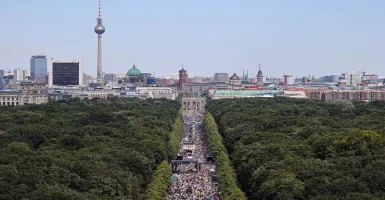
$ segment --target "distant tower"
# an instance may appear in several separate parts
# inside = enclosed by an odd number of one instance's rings
[[[248,71],[246,71],[246,75],[243,69],[243,74],[241,83],[244,84],[248,84],[249,82],[248,75]]]
[[[47,61],[47,57],[44,55],[33,55],[30,59],[30,75],[31,81],[35,82],[36,83],[48,83],[48,76]]]
[[[99,1],[99,12],[97,20],[97,24],[95,28],[94,29],[95,33],[98,34],[98,46],[97,65],[97,82],[103,85],[102,68],[102,35],[105,31],[105,27],[102,25],[101,8],[101,4],[100,0]]]
[[[257,74],[257,85],[259,86],[263,86],[263,77],[262,72],[260,68],[260,64],[259,66],[259,70]]]
[[[182,86],[187,83],[188,75],[186,69],[185,71],[182,64],[182,68],[183,69],[179,70],[179,88],[182,89]]]

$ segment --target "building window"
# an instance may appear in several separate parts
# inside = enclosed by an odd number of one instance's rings
[[[10,102],[7,102],[8,107],[10,104]]]
[[[82,74],[79,74],[80,63],[53,63],[52,70],[52,80],[54,85],[64,86],[67,85],[80,85],[79,80],[79,76]]]
[[[13,101],[12,104],[13,107],[15,105]]]
[[[16,105],[19,105],[19,102],[16,102]]]

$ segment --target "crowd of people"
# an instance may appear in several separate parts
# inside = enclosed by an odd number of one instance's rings
[[[216,168],[214,163],[206,159],[209,152],[207,148],[207,142],[202,127],[202,122],[204,114],[204,111],[190,110],[186,110],[183,114],[183,118],[185,123],[185,127],[179,155],[183,155],[183,163],[178,163],[177,170],[173,171],[172,180],[172,184],[167,193],[167,200],[219,200],[221,199],[218,191],[216,175]],[[184,148],[184,143],[190,143],[189,148]],[[193,129],[189,127],[194,126]],[[196,123],[189,123],[194,122]]]

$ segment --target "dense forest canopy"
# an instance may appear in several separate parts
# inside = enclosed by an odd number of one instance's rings
[[[74,99],[67,101],[60,101],[44,105],[37,105],[13,107],[0,107],[0,199],[108,199],[139,199],[149,183],[154,169],[161,161],[165,160],[171,151],[167,141],[180,106],[176,101],[127,99],[112,98],[107,100],[83,100]]]
[[[302,100],[283,98],[250,98],[246,99],[231,99],[210,101],[207,109],[212,113],[218,125],[235,168],[238,180],[249,199],[284,200],[294,199],[299,200],[312,199],[317,200],[352,199],[382,199],[385,195],[385,102],[371,102],[367,104],[354,103],[343,101],[333,101],[329,102]]]

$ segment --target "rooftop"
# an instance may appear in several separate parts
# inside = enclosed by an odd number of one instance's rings
[[[126,75],[129,76],[141,76],[142,75],[139,69],[136,68],[135,63],[132,68],[128,71]]]
[[[3,90],[0,90],[0,94],[18,94],[22,92],[19,90],[14,90],[7,89]]]
[[[283,94],[283,91],[281,90],[215,90],[214,95],[217,96],[253,96],[270,95],[278,95]]]

